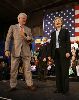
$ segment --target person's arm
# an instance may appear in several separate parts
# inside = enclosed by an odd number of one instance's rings
[[[5,56],[9,57],[10,55],[10,49],[9,51],[10,47],[10,43],[12,38],[13,32],[12,25],[11,25],[8,31],[5,43]]]
[[[68,30],[66,30],[66,42],[65,40],[66,44],[66,57],[68,58],[70,56],[71,52],[71,47],[70,38],[70,34]]]

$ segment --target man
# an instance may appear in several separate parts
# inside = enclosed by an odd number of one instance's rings
[[[68,93],[69,89],[69,73],[70,59],[71,46],[70,41],[70,36],[68,30],[63,28],[62,27],[63,22],[61,18],[60,17],[56,17],[54,21],[54,26],[55,24],[56,31],[52,32],[51,36],[50,47],[49,51],[48,52],[48,59],[51,59],[51,56],[54,61],[56,68],[56,85],[57,89],[56,89],[55,93],[64,93],[62,94]]]
[[[18,24],[12,25],[10,27],[8,31],[8,32],[5,43],[5,56],[9,57],[10,55],[10,43],[12,42],[11,58],[11,70],[10,74],[11,74],[10,80],[10,84],[11,90],[15,90],[16,89],[17,81],[18,68],[20,60],[24,61],[23,62],[23,66],[25,78],[25,80],[27,84],[28,89],[33,90],[35,90],[35,88],[33,84],[31,70],[30,65],[31,55],[29,43],[33,40],[32,39],[31,29],[25,26],[27,18],[27,15],[24,13],[20,13],[18,16]]]

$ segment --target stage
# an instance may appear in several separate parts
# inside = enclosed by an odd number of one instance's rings
[[[79,100],[79,82],[70,82],[70,91],[69,95],[63,95],[60,93],[56,93],[55,95],[54,91],[56,86],[55,85],[55,81],[50,80],[42,81],[41,81],[34,79],[34,84],[38,85],[38,89],[37,90],[33,92],[26,89],[26,85],[24,81],[22,80],[18,80],[17,90],[12,92],[10,92],[8,91],[10,87],[9,88],[9,83],[8,79],[7,81],[0,81],[0,100]]]

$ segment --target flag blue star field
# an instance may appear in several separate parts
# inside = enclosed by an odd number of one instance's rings
[[[72,8],[70,7],[65,9],[65,10],[48,13],[45,13],[43,21],[43,29],[44,33],[47,37],[51,37],[51,32],[55,31],[54,22],[54,18],[57,17],[61,17],[63,20],[63,27],[69,30],[70,36],[71,41],[74,41],[75,40],[75,37],[78,37],[78,38],[76,38],[78,41],[79,41],[78,39],[79,39],[79,12],[79,6],[77,6],[73,7]]]

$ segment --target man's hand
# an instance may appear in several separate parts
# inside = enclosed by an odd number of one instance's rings
[[[31,40],[31,37],[29,36],[27,36],[27,41]]]
[[[5,51],[5,55],[6,57],[10,57],[10,51]]]
[[[70,56],[70,54],[68,53],[66,53],[66,58],[69,58]]]

